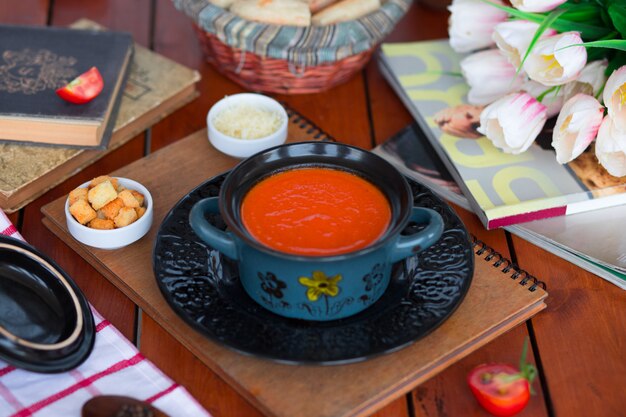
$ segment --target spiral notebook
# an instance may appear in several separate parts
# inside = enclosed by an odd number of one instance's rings
[[[78,243],[67,231],[64,214],[64,197],[42,207],[44,224],[117,287],[131,300],[206,365],[207,374],[214,373],[229,384],[242,396],[266,415],[280,417],[303,416],[364,416],[369,415],[505,332],[527,320],[545,308],[546,290],[542,283],[481,242],[474,241],[475,270],[472,284],[464,300],[448,320],[424,338],[398,351],[358,363],[338,366],[293,366],[240,354],[203,336],[188,325],[171,309],[161,294],[153,274],[151,261],[155,235],[166,213],[187,193],[201,183],[233,167],[238,161],[220,153],[209,144],[205,129],[112,173],[117,176],[134,178],[151,190],[155,204],[153,225],[147,236],[135,243],[120,250],[106,251],[91,248]],[[290,111],[289,141],[318,140],[333,140],[303,116]],[[181,175],[177,169],[181,166],[194,175]],[[204,390],[220,389],[209,384]],[[193,381],[177,381],[183,385]]]

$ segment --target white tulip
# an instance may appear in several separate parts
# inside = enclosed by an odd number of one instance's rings
[[[521,92],[508,95],[498,100],[485,108],[481,114],[478,131],[486,136],[497,147],[508,153],[517,154],[524,152],[535,140],[546,122],[546,107],[526,92]]]
[[[493,39],[498,47],[508,58],[511,63],[517,68],[520,64],[539,26],[539,24],[523,20],[514,20],[501,23],[495,26],[493,34]],[[547,28],[539,39],[555,35],[557,32],[553,29]]]
[[[557,119],[553,132],[553,136],[552,145],[556,151],[556,159],[561,165],[571,161],[580,155],[596,137],[604,116],[604,108],[593,96],[582,94],[577,94],[565,103]]]
[[[516,8],[522,11],[529,12],[543,12],[550,11],[562,4],[568,0],[511,0],[511,4]]]
[[[532,49],[524,64],[524,68],[529,77],[534,80],[546,85],[552,86],[564,84],[576,79],[579,75],[586,63],[587,55],[586,50],[584,46],[570,46],[581,44],[582,40],[580,36],[577,32],[567,32],[562,34],[545,38],[538,41]]]
[[[600,90],[604,84],[606,79],[605,72],[608,66],[608,60],[597,60],[588,63],[582,70],[578,78],[574,81],[567,83],[563,88],[564,92],[564,96],[566,100],[579,93],[595,96]]]
[[[532,97],[538,98],[542,96],[541,103],[547,107],[547,118],[550,118],[556,115],[560,112],[564,102],[564,91],[562,88],[546,86],[535,81],[529,80],[522,85],[521,90],[528,92]]]
[[[468,52],[487,47],[493,44],[492,35],[495,25],[506,20],[509,14],[481,0],[453,0],[452,4],[447,8],[451,13],[449,20],[449,30],[450,44],[453,49],[458,52]],[[489,0],[495,4],[502,5],[502,0]]]
[[[626,176],[626,132],[618,129],[615,123],[615,119],[609,115],[604,118],[597,135],[595,151],[600,164],[606,169],[609,174],[618,177]]]
[[[523,76],[516,74],[516,70],[508,61],[506,57],[502,55],[498,49],[491,49],[472,54],[463,59],[460,63],[462,73],[470,87],[468,94],[468,103],[478,105],[486,105],[511,92],[519,90],[523,82]]]
[[[614,71],[609,78],[606,83],[603,94],[603,101],[608,110],[608,115],[612,117],[617,128],[626,133],[626,65]]]

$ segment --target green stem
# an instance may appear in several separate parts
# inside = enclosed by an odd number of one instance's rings
[[[556,90],[558,86],[554,86],[546,90],[537,97],[537,101],[542,102],[545,97],[551,92],[555,91]]]

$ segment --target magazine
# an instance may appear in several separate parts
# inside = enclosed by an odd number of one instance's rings
[[[566,166],[557,162],[551,144],[551,129],[548,122],[539,138],[526,152],[516,155],[504,153],[476,131],[482,107],[466,104],[468,87],[460,73],[459,61],[462,57],[451,49],[447,40],[383,44],[379,62],[386,77],[424,132],[436,152],[487,229],[491,229],[539,219],[572,214],[626,203],[626,180],[610,176],[596,161],[594,153],[589,150]]]
[[[504,227],[508,231],[584,269],[601,277],[623,289],[626,289],[626,210],[622,207],[611,207],[594,211],[533,221]],[[466,209],[471,210],[469,202],[462,194],[453,178],[416,122],[413,122],[372,151],[388,160],[406,175],[428,186],[443,198]],[[609,222],[605,219],[616,219]]]

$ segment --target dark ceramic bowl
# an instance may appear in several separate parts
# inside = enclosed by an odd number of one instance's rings
[[[190,224],[198,236],[207,243],[232,259],[238,261],[241,281],[246,292],[258,303],[276,314],[294,318],[323,321],[337,319],[356,314],[375,302],[387,288],[392,264],[425,249],[440,238],[443,228],[442,219],[434,210],[414,206],[411,191],[404,177],[386,160],[370,152],[351,146],[329,142],[303,142],[278,146],[256,154],[242,162],[229,173],[221,189],[219,198],[210,198],[197,202],[190,213]],[[374,243],[358,251],[332,256],[307,256],[288,254],[266,247],[253,238],[242,224],[240,206],[248,190],[260,180],[282,171],[312,166],[338,169],[351,172],[362,177],[379,188],[386,196],[391,208],[391,223],[386,232]],[[223,232],[212,226],[205,216],[219,211],[229,231]],[[424,225],[424,229],[412,236],[400,236],[401,232],[410,220]]]
[[[38,372],[62,372],[78,366],[89,354],[93,346],[95,335],[93,317],[87,301],[70,277],[52,261],[32,247],[19,240],[0,235],[0,359],[18,367]]]

